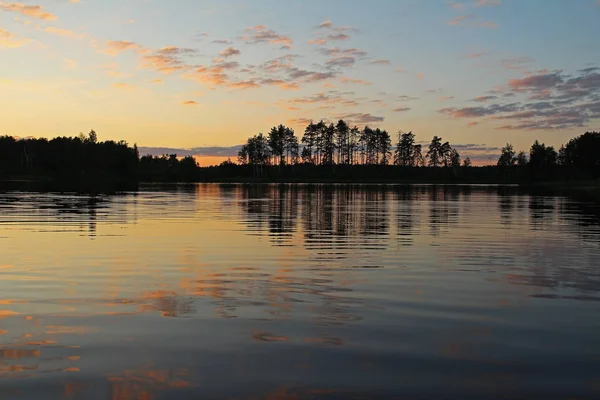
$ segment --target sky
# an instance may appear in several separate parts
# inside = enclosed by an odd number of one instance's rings
[[[528,150],[535,139],[556,147],[587,130],[600,130],[600,24],[600,0],[255,0],[249,1],[203,0],[23,0],[19,3],[0,1],[0,135],[44,137],[71,136],[94,129],[100,140],[122,140],[139,145],[143,153],[196,155],[203,166],[234,156],[246,138],[280,124],[289,125],[301,137],[308,121],[344,119],[353,125],[379,127],[395,135],[399,131],[412,131],[420,142],[427,143],[436,134],[478,163],[494,163],[503,145],[510,141],[517,150]]]

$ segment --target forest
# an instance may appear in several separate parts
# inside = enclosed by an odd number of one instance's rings
[[[600,173],[600,132],[587,132],[570,140],[557,150],[536,140],[528,151],[516,151],[510,143],[501,149],[496,165],[476,167],[472,165],[469,157],[462,158],[458,151],[439,136],[434,136],[428,146],[417,143],[414,133],[399,131],[393,138],[387,131],[376,128],[350,126],[341,119],[337,124],[309,123],[300,138],[291,128],[281,125],[275,126],[266,134],[260,133],[249,138],[239,152],[236,162],[229,160],[216,166],[200,167],[192,156],[179,157],[175,154],[166,154],[162,156],[140,155],[136,145],[131,146],[125,141],[99,141],[95,131],[75,137],[39,138],[17,139],[11,136],[0,136],[0,181],[37,180],[75,182],[309,182],[346,182],[369,183],[402,182],[415,183],[423,182],[490,183],[531,183],[549,181],[573,181],[596,180]]]

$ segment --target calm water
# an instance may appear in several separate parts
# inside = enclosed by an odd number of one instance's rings
[[[0,399],[308,399],[389,398],[600,398],[600,211],[595,204],[564,196],[541,196],[498,188],[458,187],[234,186],[202,185],[147,189],[111,197],[25,192],[0,193]]]

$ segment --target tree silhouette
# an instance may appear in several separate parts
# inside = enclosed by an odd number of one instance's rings
[[[318,129],[316,125],[311,121],[306,128],[303,136],[301,140],[304,146],[302,153],[302,158],[303,162],[310,163],[315,163],[314,152],[317,145]]]
[[[412,132],[404,133],[400,130],[398,133],[398,140],[395,151],[394,156],[394,164],[401,166],[414,166],[415,135]]]
[[[509,167],[514,166],[517,162],[517,158],[514,149],[512,145],[507,143],[505,147],[502,148],[500,156],[497,163],[497,166],[502,167]]]
[[[392,145],[391,142],[391,138],[388,132],[384,130],[377,129],[375,132],[376,133],[377,147],[378,151],[377,152],[379,157],[379,164],[384,165],[388,165],[391,157],[391,149]]]
[[[461,163],[461,159],[460,155],[456,149],[451,149],[449,159],[450,157],[450,165],[455,168],[460,167]]]
[[[569,166],[574,166],[578,168],[596,172],[600,166],[600,132],[586,132],[586,133],[570,140],[565,146],[561,147],[560,154],[560,160],[562,165]]]
[[[351,164],[351,158],[350,151],[351,153],[350,138],[350,129],[347,123],[343,120],[339,120],[335,128],[337,149],[338,150],[337,163],[340,164]]]
[[[528,163],[528,157],[526,152],[522,151],[521,151],[517,154],[516,159],[516,164],[519,166],[526,166]]]
[[[444,151],[442,147],[441,138],[437,136],[434,136],[429,146],[429,150],[427,154],[427,158],[429,159],[428,164],[433,167],[439,167],[442,163],[444,159]]]
[[[269,132],[267,141],[270,148],[270,151],[273,157],[273,165],[280,165],[284,163],[283,155],[285,151],[286,129],[281,123],[279,126],[271,128],[270,132]]]
[[[544,143],[540,143],[537,139],[532,146],[530,150],[529,164],[532,168],[537,169],[542,169],[546,167],[556,165],[557,161],[557,153],[552,146],[546,147]]]

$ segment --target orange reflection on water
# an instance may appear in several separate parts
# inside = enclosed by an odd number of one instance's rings
[[[252,336],[255,340],[267,342],[286,342],[289,340],[288,337],[284,336],[277,335],[266,332],[254,332]]]
[[[133,370],[127,370],[117,374],[113,374],[107,377],[109,383],[111,388],[110,393],[110,400],[154,400],[159,392],[169,390],[182,389],[196,386],[190,382],[191,371],[186,368],[180,368],[171,370],[144,368]]]

